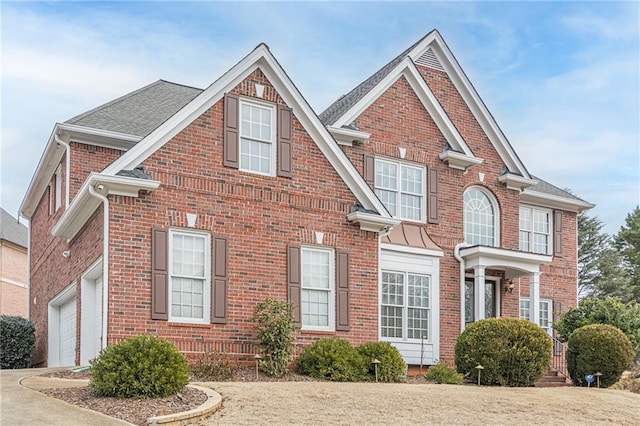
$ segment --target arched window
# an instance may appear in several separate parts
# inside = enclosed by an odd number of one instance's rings
[[[478,187],[472,187],[467,190],[464,195],[464,238],[465,242],[474,245],[496,246],[498,241],[498,224],[499,212],[494,198]]]

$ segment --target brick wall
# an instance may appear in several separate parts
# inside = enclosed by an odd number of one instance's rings
[[[297,332],[297,344],[304,344],[321,337],[336,335],[356,343],[377,340],[377,234],[364,231],[346,221],[347,209],[357,201],[294,116],[293,123],[293,178],[261,176],[222,166],[223,104],[222,99],[144,162],[145,171],[162,185],[152,193],[135,200],[117,196],[111,206],[110,311],[108,334],[110,343],[141,333],[153,333],[172,340],[180,350],[188,353],[211,349],[244,355],[248,359],[255,353],[252,317],[256,304],[266,298],[287,299],[287,246],[315,243],[315,231],[324,233],[324,244],[350,253],[350,332]],[[186,227],[186,213],[199,214],[195,228],[228,239],[228,323],[223,325],[186,325],[151,319],[151,230],[153,226]],[[284,102],[258,69],[232,91],[248,97],[254,93],[254,82],[265,85],[264,100],[280,104]]]

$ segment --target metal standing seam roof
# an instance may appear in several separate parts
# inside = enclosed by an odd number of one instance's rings
[[[26,226],[18,222],[18,220],[2,208],[0,208],[0,239],[6,240],[22,247],[27,248],[28,244],[28,230]]]
[[[203,90],[162,80],[157,81],[91,110],[67,120],[66,123],[92,128],[144,137],[199,95]]]

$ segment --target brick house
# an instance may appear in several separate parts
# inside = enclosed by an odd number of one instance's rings
[[[203,91],[161,80],[55,126],[22,205],[21,214],[31,220],[30,292],[31,316],[38,330],[34,363],[51,365],[85,364],[106,345],[145,332],[169,339],[187,355],[215,349],[248,361],[256,351],[251,319],[256,303],[269,297],[294,301],[299,346],[330,335],[345,338],[355,344],[384,339],[397,346],[408,364],[429,364],[453,358],[454,341],[468,322],[491,316],[526,317],[548,329],[554,315],[576,304],[576,214],[592,205],[529,174],[438,33],[433,31],[317,116],[263,43]]]
[[[28,229],[4,209],[0,208],[0,315],[6,315],[27,317],[27,242]]]

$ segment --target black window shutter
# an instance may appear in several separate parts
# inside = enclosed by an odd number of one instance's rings
[[[277,131],[278,135],[277,158],[277,175],[284,177],[292,177],[292,110],[289,108],[278,104],[278,127]]]
[[[368,185],[373,189],[375,188],[375,156],[369,153],[365,153],[363,156],[364,163],[363,172],[363,176]]]
[[[239,164],[239,99],[238,95],[226,93],[224,97],[224,124],[223,157],[223,165],[227,167],[238,168]]]
[[[349,253],[342,251],[337,253],[337,266],[336,270],[337,292],[337,317],[336,330],[341,331],[349,331],[350,327],[349,318]]]
[[[227,238],[215,237],[213,247],[213,270],[211,298],[211,323],[216,324],[226,324],[227,320],[227,295],[228,271]]]
[[[301,318],[301,312],[300,308],[301,302],[301,252],[300,247],[292,246],[288,246],[287,263],[287,277],[288,297],[289,301],[294,305],[293,314],[293,319],[296,327],[301,327],[302,323]]]
[[[167,230],[160,228],[152,228],[152,287],[151,308],[152,306],[151,318],[155,320],[168,320],[168,234]]]
[[[427,194],[428,198],[427,207],[428,223],[438,223],[438,171],[432,168],[427,169],[428,176],[428,180],[427,184],[428,188]]]
[[[554,213],[554,255],[558,256],[562,254],[562,245],[563,243],[562,238],[563,222],[562,224],[563,218],[563,212],[559,210],[555,210]]]

